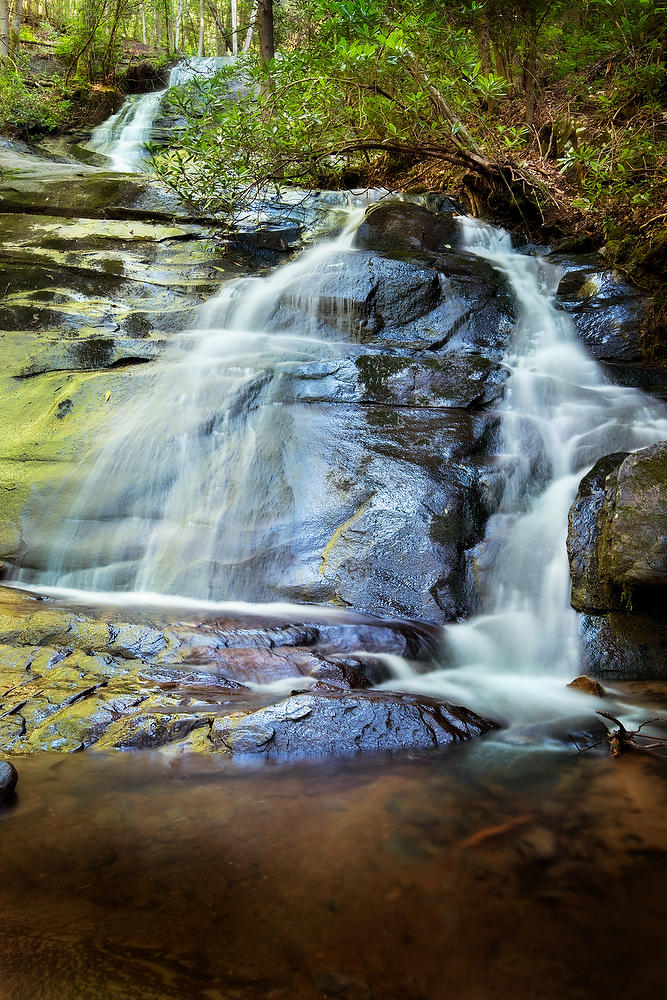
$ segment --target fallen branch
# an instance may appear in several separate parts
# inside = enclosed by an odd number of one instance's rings
[[[643,752],[653,749],[659,748],[667,750],[667,737],[659,737],[642,735],[641,731],[644,727],[662,721],[658,718],[644,721],[635,731],[628,731],[618,719],[607,712],[598,710],[597,714],[604,718],[613,722],[618,729],[607,734],[612,758],[617,758],[623,755],[626,751]],[[636,742],[637,739],[644,740],[651,740],[651,743],[644,744]]]

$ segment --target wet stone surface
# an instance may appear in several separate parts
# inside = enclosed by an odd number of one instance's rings
[[[582,664],[587,671],[612,679],[658,678],[666,676],[667,629],[663,612],[667,580],[667,511],[665,504],[667,473],[667,444],[660,443],[630,454],[620,453],[601,458],[581,483],[569,517],[568,548],[572,581],[572,604],[580,613],[580,634],[582,638]]]
[[[195,752],[241,755],[259,752],[271,757],[332,755],[435,748],[487,733],[493,724],[445,701],[367,690],[390,675],[382,665],[382,650],[391,656],[415,647],[420,626],[340,617],[338,632],[348,632],[348,644],[362,650],[353,656],[336,648],[325,626],[247,618],[170,621],[165,616],[134,613],[124,620],[118,611],[105,613],[60,605],[7,588],[0,588],[0,753],[23,755],[41,751],[164,749],[172,753]],[[427,631],[423,633],[424,655],[431,640]]]

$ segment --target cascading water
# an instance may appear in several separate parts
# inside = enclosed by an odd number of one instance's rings
[[[663,407],[636,390],[610,384],[577,340],[570,318],[553,304],[559,269],[539,258],[514,252],[509,234],[474,220],[460,219],[464,248],[489,261],[507,280],[519,306],[519,318],[504,361],[510,372],[502,408],[498,460],[505,470],[505,486],[499,511],[489,519],[478,562],[491,564],[482,574],[484,612],[468,621],[447,627],[447,666],[422,675],[400,673],[388,686],[446,697],[496,716],[500,712],[510,719],[539,715],[547,704],[552,711],[570,707],[562,681],[577,672],[576,615],[570,605],[570,580],[566,546],[568,512],[580,481],[598,458],[613,452],[634,450],[667,438],[667,421]]]
[[[152,93],[128,96],[119,111],[93,130],[89,147],[92,151],[107,156],[111,161],[111,169],[120,172],[134,172],[141,170],[147,159],[145,146],[151,138],[155,120],[159,113],[163,99],[171,87],[180,86],[195,78],[209,78],[232,61],[231,57],[190,57],[180,61],[170,70],[167,88]]]
[[[338,346],[317,336],[315,317],[310,329],[294,324],[289,303],[307,307],[308,300],[317,301],[320,277],[328,261],[349,249],[360,211],[337,238],[322,242],[267,278],[244,278],[229,282],[200,312],[198,326],[176,341],[151,385],[129,405],[90,470],[81,469],[84,481],[70,483],[75,499],[62,501],[68,513],[60,529],[52,525],[54,542],[47,573],[22,573],[22,580],[99,591],[155,591],[200,598],[266,600],[274,596],[263,570],[270,563],[274,579],[281,565],[290,566],[294,534],[310,511],[318,512],[318,476],[303,458],[309,453],[313,431],[306,416],[297,420],[280,399],[282,377],[298,366],[334,355]]]
[[[129,405],[93,465],[72,488],[74,499],[52,547],[47,571],[22,570],[23,582],[92,591],[152,591],[204,599],[262,601],[283,597],[281,569],[289,583],[296,533],[314,534],[324,492],[317,464],[307,457],[326,448],[302,407],[297,417],[281,395],[291,370],[345,354],[342,343],[322,336],[315,318],[323,274],[330,294],[332,274],[351,250],[354,223],[336,240],[323,242],[267,277],[229,281],[201,312],[197,328],[177,341],[151,384]],[[570,608],[566,546],[567,514],[582,476],[603,454],[640,448],[667,437],[667,421],[662,407],[636,390],[610,384],[578,342],[569,317],[553,304],[558,270],[540,259],[513,251],[508,234],[476,221],[461,219],[464,248],[490,262],[505,277],[517,301],[519,316],[504,362],[510,372],[500,413],[497,460],[506,477],[499,511],[491,518],[476,561],[482,569],[483,613],[465,623],[447,626],[446,666],[418,675],[405,661],[388,663],[395,677],[387,686],[441,696],[496,717],[516,720],[572,710],[573,695],[563,689],[563,680],[577,669],[576,615]]]

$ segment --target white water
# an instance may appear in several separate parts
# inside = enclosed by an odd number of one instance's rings
[[[311,461],[314,430],[300,407],[298,421],[280,399],[281,375],[305,363],[339,356],[346,348],[303,326],[303,315],[314,315],[320,276],[350,250],[354,220],[339,238],[319,244],[267,278],[229,281],[201,312],[196,329],[178,339],[151,387],[138,393],[76,491],[76,499],[55,542],[48,572],[22,574],[27,581],[90,592],[120,591],[186,594],[199,599],[272,600],[264,582],[268,566],[277,581],[281,565],[289,578],[295,533],[317,517],[321,496],[318,470]],[[447,628],[446,666],[421,675],[399,657],[384,658],[394,677],[387,687],[441,696],[495,717],[517,722],[571,713],[583,698],[563,686],[577,671],[576,617],[570,606],[570,585],[566,550],[567,514],[583,474],[604,454],[643,447],[667,437],[664,407],[635,390],[611,385],[580,345],[568,316],[553,305],[559,272],[545,261],[514,252],[508,234],[471,220],[461,220],[465,245],[504,274],[518,302],[519,318],[504,362],[511,372],[499,415],[498,460],[507,474],[502,504],[488,524],[485,554],[491,565],[483,574],[484,614]],[[298,301],[298,325],[281,306]]]
[[[120,110],[94,129],[88,146],[93,151],[106,156],[111,160],[110,169],[121,172],[134,172],[142,170],[147,161],[146,144],[151,140],[154,121],[159,113],[162,101],[170,88],[184,84],[195,78],[209,78],[231,61],[231,57],[190,57],[180,61],[170,71],[167,88],[152,93],[128,96]]]
[[[442,696],[491,715],[515,721],[568,713],[582,697],[564,689],[564,681],[575,676],[578,666],[576,615],[570,605],[570,580],[566,546],[568,512],[581,479],[599,457],[618,451],[631,451],[667,438],[667,418],[663,407],[636,390],[612,385],[578,342],[570,317],[555,308],[554,297],[560,272],[546,261],[514,252],[509,235],[484,223],[461,219],[465,247],[491,263],[508,281],[519,305],[519,318],[504,362],[511,370],[501,410],[498,458],[507,474],[501,508],[489,521],[485,532],[492,563],[483,578],[485,612],[466,622],[447,627],[447,667],[420,675],[396,671],[388,687]]]
[[[69,484],[75,496],[72,502],[64,498],[54,511],[56,523],[35,525],[34,532],[52,538],[48,572],[20,574],[24,581],[95,591],[167,592],[205,599],[270,600],[274,594],[266,580],[268,564],[274,581],[283,565],[288,573],[293,563],[292,541],[309,516],[318,516],[319,478],[308,462],[314,432],[302,406],[296,419],[290,407],[280,405],[281,377],[304,364],[340,354],[340,345],[317,337],[313,318],[311,330],[305,327],[300,310],[298,325],[287,307],[282,320],[275,315],[291,300],[309,314],[308,303],[317,301],[320,277],[333,258],[348,251],[361,209],[339,237],[321,243],[266,278],[242,278],[225,283],[218,294],[200,310],[196,327],[177,339],[153,379],[128,401],[99,453],[80,467],[81,481]]]

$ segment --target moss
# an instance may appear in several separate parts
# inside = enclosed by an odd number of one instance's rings
[[[329,558],[344,532],[354,524],[363,515],[369,501],[365,501],[353,515],[335,529],[331,538],[323,550],[321,560],[320,572],[323,576],[326,571]]]
[[[429,529],[429,538],[438,544],[445,546],[462,542],[463,530],[462,518],[457,512],[445,510],[442,515],[433,515]]]
[[[399,425],[399,416],[395,411],[388,409],[368,408],[366,412],[366,419],[370,425],[378,428],[391,427],[395,427]]]
[[[388,382],[392,375],[409,367],[411,362],[404,358],[382,355],[361,355],[354,360],[366,394],[376,398],[392,394]]]

